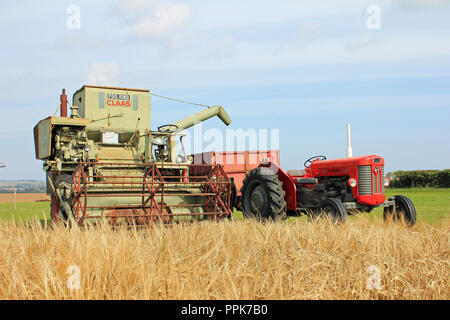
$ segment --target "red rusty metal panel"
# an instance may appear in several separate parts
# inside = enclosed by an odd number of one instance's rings
[[[66,93],[65,89],[62,89],[62,94],[60,97],[60,104],[61,102],[60,109],[60,113],[61,117],[67,117],[67,108],[68,102]]]
[[[241,196],[240,190],[247,173],[260,165],[260,163],[269,160],[274,163],[279,167],[280,165],[280,150],[257,150],[255,151],[232,151],[210,152],[206,152],[192,155],[194,158],[194,164],[208,164],[212,165],[221,164],[225,172],[230,179],[233,178],[237,191],[237,196]]]
[[[292,177],[287,174],[279,165],[275,165],[273,162],[269,164],[264,166],[271,169],[277,175],[279,180],[283,183],[283,190],[286,192],[285,199],[287,206],[287,210],[295,211],[297,207],[296,188],[295,183]]]

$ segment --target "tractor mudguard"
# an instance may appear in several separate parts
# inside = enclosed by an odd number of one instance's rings
[[[282,169],[276,164],[272,162],[261,164],[258,166],[269,168],[276,174],[283,185],[283,190],[286,192],[285,199],[287,206],[287,210],[295,211],[297,209],[296,188],[294,180]]]

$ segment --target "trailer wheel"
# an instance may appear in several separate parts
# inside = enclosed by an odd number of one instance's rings
[[[414,205],[408,197],[400,195],[397,195],[390,198],[389,200],[394,200],[396,206],[385,207],[383,211],[383,217],[385,221],[393,220],[394,221],[404,221],[410,225],[414,225],[416,222],[416,210]]]
[[[336,221],[341,222],[343,222],[347,220],[348,215],[347,211],[345,207],[340,199],[330,198],[329,198],[322,201],[319,208],[315,210],[315,214],[314,214],[316,217],[324,215],[325,216],[330,217]]]
[[[286,218],[287,208],[282,182],[278,178],[270,169],[263,167],[258,167],[249,172],[243,182],[243,186],[241,189],[242,196],[241,198],[244,216],[251,218],[255,218],[259,220],[281,220]]]

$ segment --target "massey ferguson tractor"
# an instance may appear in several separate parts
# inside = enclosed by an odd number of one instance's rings
[[[88,221],[104,219],[116,225],[142,225],[157,221],[164,223],[173,223],[184,220],[210,219],[215,220],[229,216],[232,212],[231,203],[231,183],[221,165],[192,164],[193,159],[184,153],[182,130],[215,116],[228,125],[232,122],[225,110],[219,106],[209,108],[185,119],[160,127],[155,131],[150,131],[150,91],[146,90],[85,85],[73,95],[70,118],[67,113],[67,97],[64,89],[61,98],[61,117],[49,117],[40,121],[34,128],[34,134],[36,158],[44,161],[43,166],[47,180],[47,191],[51,196],[51,216],[54,221],[61,220],[81,225]],[[177,141],[182,149],[178,150]]]
[[[376,155],[353,157],[350,140],[350,128],[348,124],[348,137],[347,158],[327,160],[325,156],[315,156],[305,161],[303,170],[293,170],[283,171],[277,163],[268,158],[264,161],[260,162],[258,166],[247,173],[241,189],[240,202],[245,216],[261,219],[282,219],[288,216],[297,216],[301,214],[306,214],[310,217],[316,217],[320,215],[327,215],[338,221],[345,221],[348,215],[362,211],[369,212],[378,207],[384,207],[384,219],[389,220],[401,220],[413,226],[416,221],[416,210],[411,200],[404,196],[398,195],[386,200],[384,192],[391,182],[384,175],[385,159]]]

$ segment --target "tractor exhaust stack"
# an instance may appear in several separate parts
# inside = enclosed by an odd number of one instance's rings
[[[352,156],[351,137],[351,132],[350,123],[347,123],[347,143],[346,154],[347,158],[353,157]]]

